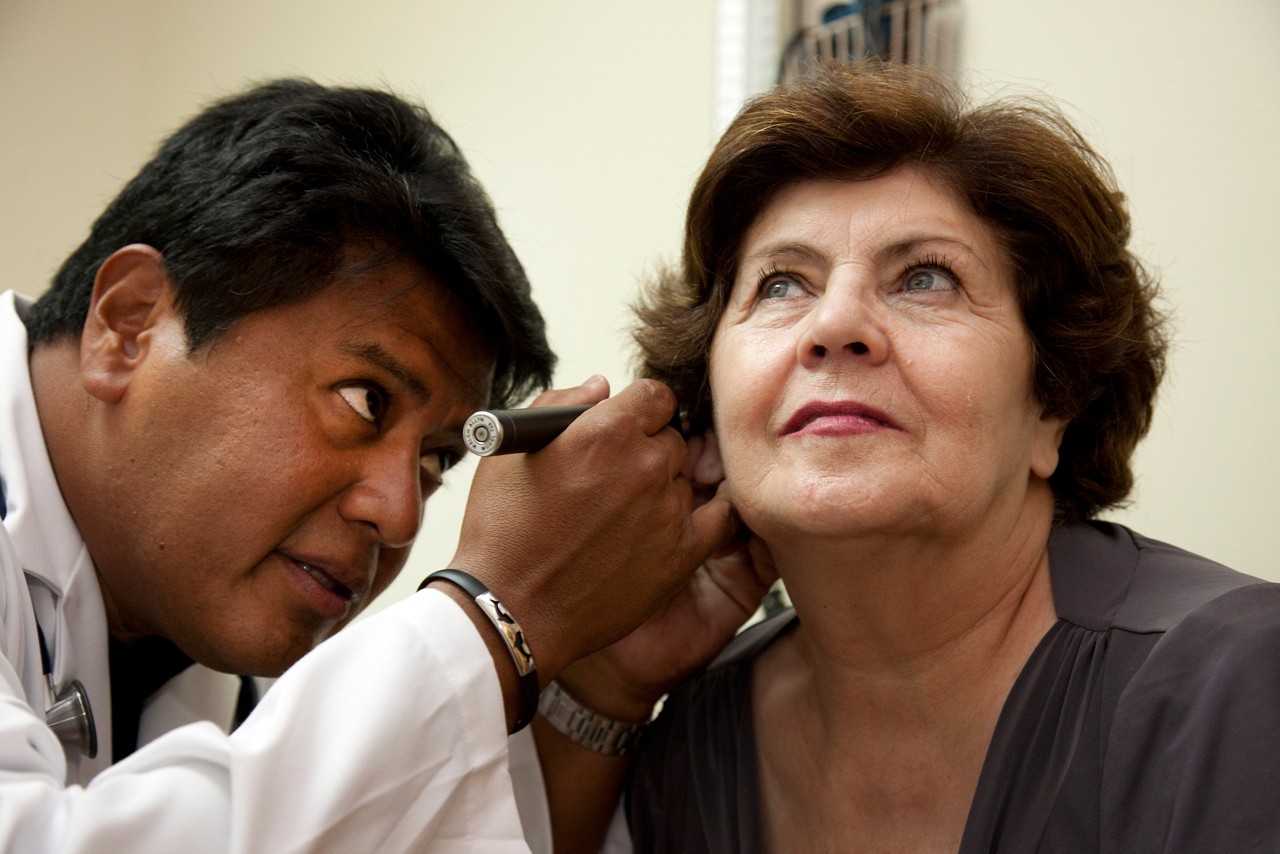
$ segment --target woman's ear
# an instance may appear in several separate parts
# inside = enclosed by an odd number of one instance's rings
[[[139,365],[145,360],[156,324],[173,313],[171,284],[164,267],[161,253],[153,247],[141,244],[131,244],[112,253],[98,269],[81,338],[80,363],[82,381],[89,394],[105,402],[114,403],[120,400]]]
[[[1032,443],[1030,465],[1031,473],[1047,481],[1057,468],[1059,457],[1059,450],[1068,421],[1062,417],[1043,414],[1036,427],[1036,433]]]
[[[724,480],[724,469],[714,428],[709,427],[703,437],[703,445],[702,450],[695,463],[694,470],[694,482],[702,485],[715,485]]]

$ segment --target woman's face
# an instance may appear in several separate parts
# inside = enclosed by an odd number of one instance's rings
[[[729,303],[713,339],[709,367],[716,427],[727,483],[746,524],[769,540],[789,534],[845,536],[865,533],[931,537],[1013,522],[1025,508],[1028,484],[1054,470],[1063,422],[1044,416],[1031,391],[1031,352],[1005,257],[994,234],[960,201],[920,170],[904,168],[870,181],[806,181],[782,191],[747,231]]]

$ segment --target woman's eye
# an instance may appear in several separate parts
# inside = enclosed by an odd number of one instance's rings
[[[943,270],[931,268],[916,268],[908,272],[904,283],[903,290],[908,292],[953,290],[956,286],[954,279]]]
[[[378,389],[361,385],[355,385],[340,388],[339,393],[343,398],[361,418],[372,424],[378,424],[385,414],[386,402],[383,393]]]
[[[791,279],[782,277],[776,277],[765,281],[761,289],[761,298],[766,299],[778,299],[796,295],[799,291],[799,285]]]

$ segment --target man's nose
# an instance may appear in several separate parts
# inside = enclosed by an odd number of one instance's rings
[[[400,448],[383,448],[368,452],[361,460],[358,479],[344,490],[339,500],[339,509],[343,518],[350,522],[366,525],[374,531],[379,544],[394,548],[406,547],[414,540],[421,525],[424,504],[421,463],[416,447],[411,452]]]

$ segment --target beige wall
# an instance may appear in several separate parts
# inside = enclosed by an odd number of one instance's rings
[[[713,0],[606,4],[587,0],[467,3],[433,0],[198,2],[191,0],[0,0],[0,286],[36,293],[97,212],[171,128],[209,99],[265,77],[296,73],[334,82],[384,83],[426,102],[468,152],[529,272],[563,362],[557,379],[568,384],[599,370],[620,385],[626,377],[625,305],[639,275],[676,248],[685,194],[712,141]],[[1208,6],[1192,0],[961,0],[966,15],[965,64],[982,91],[1043,91],[1063,100],[1115,167],[1134,209],[1137,248],[1163,275],[1179,327],[1172,369],[1152,436],[1140,452],[1137,505],[1119,516],[1142,530],[1279,580],[1280,453],[1274,424],[1280,419],[1280,288],[1274,284],[1272,246],[1280,240],[1280,5],[1271,0],[1224,0]],[[471,469],[469,465],[429,507],[427,526],[394,599],[450,558]]]
[[[1138,486],[1133,508],[1113,515],[1150,535],[1195,550],[1252,573],[1280,580],[1280,289],[1274,249],[1280,244],[1280,4],[1270,0],[1073,0],[961,0],[966,10],[965,56],[971,82],[983,92],[1042,90],[1065,104],[1094,144],[1111,162],[1130,200],[1135,226],[1133,247],[1162,278],[1175,319],[1176,341],[1154,428],[1137,455]]]

